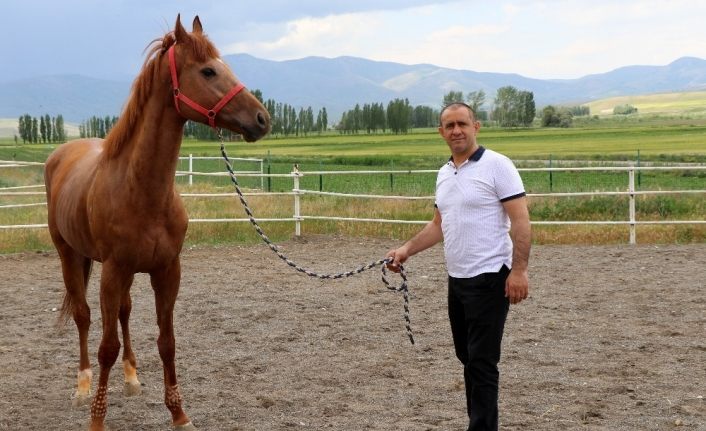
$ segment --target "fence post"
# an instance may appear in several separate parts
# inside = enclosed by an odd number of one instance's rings
[[[193,174],[193,154],[190,153],[189,156],[189,178],[188,183],[190,186],[193,185],[193,177],[192,172]]]
[[[264,163],[263,159],[260,159],[260,173],[261,175],[264,174]],[[261,190],[264,190],[264,177],[262,176],[260,177],[261,181]]]
[[[553,171],[551,170],[552,166],[552,156],[550,153],[548,163],[548,167],[550,168],[549,173],[549,190],[551,194],[553,191]]]
[[[640,188],[641,188],[641,171],[638,171],[637,176],[637,187]],[[640,151],[638,148],[637,153],[637,166],[639,169],[640,165]]]
[[[300,174],[298,164],[294,164],[292,173],[293,179],[294,206],[295,230],[295,236],[301,236],[300,203],[300,189],[299,178]]]
[[[270,150],[268,150],[267,157],[267,175],[268,173],[267,180],[267,192],[271,192],[272,189],[271,184],[271,175],[270,177],[271,171],[271,165]]]
[[[635,170],[633,166],[628,170],[629,176],[629,208],[630,230],[630,244],[632,245],[636,244],[636,228],[635,193]]]

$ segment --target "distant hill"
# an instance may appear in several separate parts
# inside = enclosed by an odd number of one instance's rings
[[[452,90],[467,92],[483,89],[490,103],[499,87],[511,85],[519,89],[533,92],[538,108],[548,104],[579,104],[609,97],[668,92],[706,90],[706,60],[686,56],[664,66],[627,66],[606,73],[589,75],[578,79],[548,80],[535,79],[509,73],[492,73],[444,68],[428,64],[407,65],[348,57],[328,58],[314,57],[285,61],[270,61],[243,54],[223,57],[248,87],[261,90],[265,98],[269,98],[298,107],[327,108],[330,121],[337,121],[344,110],[351,109],[357,103],[386,103],[395,98],[408,98],[412,105],[438,106],[444,94]],[[36,116],[62,114],[67,122],[79,122],[91,116],[118,115],[129,93],[131,82],[108,81],[77,75],[60,75],[0,83],[0,118],[14,118],[26,113]]]
[[[26,113],[36,117],[47,114],[54,116],[61,114],[66,122],[80,122],[92,116],[119,115],[120,111],[128,96],[131,83],[96,79],[80,75],[53,75],[4,83],[0,83],[0,118],[17,118]]]

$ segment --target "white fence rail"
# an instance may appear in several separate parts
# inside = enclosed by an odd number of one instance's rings
[[[188,157],[179,157],[179,161],[188,161],[188,171],[179,171],[175,174],[178,176],[188,176],[188,185],[193,185],[193,177],[198,173],[194,171],[194,161],[203,160],[213,160],[222,161],[222,157],[200,156],[194,156],[190,153]],[[245,171],[239,171],[242,173],[255,173],[264,174],[264,163],[263,159],[257,158],[243,158],[231,157],[230,161],[239,161],[254,162],[259,164],[259,170]],[[264,177],[261,177],[261,188],[264,188]]]
[[[582,172],[586,171],[627,172],[628,180],[623,191],[566,192],[528,193],[528,198],[545,197],[628,196],[627,218],[622,220],[560,221],[532,221],[532,225],[624,225],[629,227],[630,243],[636,244],[636,225],[695,225],[706,224],[706,220],[636,220],[636,197],[641,195],[688,194],[706,194],[706,179],[700,188],[685,190],[637,190],[635,184],[636,173],[654,171],[706,171],[706,165],[660,167],[654,166],[600,167],[520,168],[519,172]],[[423,174],[436,173],[436,170],[415,170],[313,171],[303,172],[295,168],[290,174],[264,174],[262,164],[259,172],[255,171],[237,172],[237,177],[260,177],[261,181],[267,177],[292,178],[292,190],[287,192],[255,192],[243,193],[247,196],[294,196],[293,216],[285,218],[262,218],[257,220],[263,222],[294,222],[294,235],[301,236],[301,224],[308,220],[412,224],[426,224],[429,220],[402,220],[356,217],[345,217],[310,215],[302,214],[301,205],[301,197],[305,195],[315,195],[325,197],[362,198],[369,199],[433,200],[435,196],[410,196],[339,193],[300,189],[301,178],[308,176],[406,174]],[[24,191],[34,189],[43,189],[43,185],[0,188],[0,196],[44,196],[44,190]],[[198,176],[228,176],[227,172],[193,172],[193,161],[200,158],[191,158],[189,162],[189,171],[178,171],[176,175],[188,175],[192,184],[191,178]],[[189,219],[193,223],[249,222],[249,218],[223,218],[201,219]],[[182,197],[238,197],[234,191],[230,193],[183,193]],[[0,229],[15,229],[46,228],[47,224],[27,224],[23,225],[0,225]],[[0,161],[0,168],[41,165],[41,163],[7,162]],[[46,205],[45,201],[12,205],[0,205],[1,209]],[[244,159],[252,161],[263,161],[259,159]]]

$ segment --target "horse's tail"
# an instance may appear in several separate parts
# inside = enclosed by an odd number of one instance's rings
[[[56,324],[57,328],[62,329],[65,327],[69,319],[69,318],[73,316],[73,309],[75,301],[72,298],[72,294],[71,296],[66,290],[64,293],[62,305],[59,311],[59,315]]]
[[[87,259],[84,268],[83,277],[84,275],[84,283],[80,292],[72,292],[67,289],[65,290],[62,303],[57,321],[57,327],[62,328],[65,326],[69,319],[73,317],[75,309],[85,302],[88,284],[93,266],[93,260]]]

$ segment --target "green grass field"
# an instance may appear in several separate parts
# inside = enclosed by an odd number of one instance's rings
[[[706,121],[703,125],[641,126],[607,128],[533,129],[507,130],[492,128],[481,129],[478,140],[482,145],[505,154],[514,159],[546,159],[550,157],[568,159],[634,159],[639,151],[641,156],[652,159],[683,158],[706,158]],[[292,139],[268,139],[255,143],[228,144],[229,155],[237,156],[302,158],[333,159],[340,158],[357,159],[366,164],[385,164],[391,161],[408,161],[420,158],[437,160],[447,158],[448,150],[436,131],[429,129],[406,135],[331,135]],[[183,143],[182,152],[203,155],[217,154],[218,147],[212,143],[188,142]]]
[[[493,128],[481,129],[478,140],[480,144],[505,154],[514,159],[546,159],[635,160],[638,152],[643,160],[706,161],[706,122],[701,124],[659,126],[655,125],[635,125],[627,127],[589,127],[562,129],[530,129],[508,130]],[[411,166],[436,166],[448,156],[448,150],[435,130],[427,129],[404,135],[381,134],[377,135],[345,135],[331,134],[301,138],[269,138],[255,143],[237,142],[228,143],[226,148],[230,156],[268,158],[281,160],[339,164],[342,159],[350,164],[373,165],[405,164]],[[42,161],[55,146],[43,144],[15,146],[12,141],[0,141],[0,160],[13,160]],[[218,142],[184,140],[181,150],[182,155],[219,156]]]
[[[642,163],[685,162],[706,163],[706,122],[702,119],[679,121],[659,119],[640,123],[609,123],[566,129],[532,129],[504,130],[490,127],[481,129],[479,143],[509,156],[521,167],[538,165],[527,160],[551,160],[557,163],[599,164],[610,161],[638,162]],[[230,142],[226,147],[230,157],[257,157],[265,159],[265,173],[289,173],[296,162],[302,171],[436,169],[448,159],[448,150],[434,128],[403,135],[341,135],[333,133],[299,138],[269,138],[256,143]],[[303,189],[354,193],[427,196],[433,194],[435,173],[416,175],[398,173],[369,176],[305,175],[300,182]],[[580,198],[534,198],[530,201],[532,220],[626,220],[628,211],[626,198],[604,197]],[[430,202],[383,203],[361,199],[307,197],[302,204],[304,215],[360,216],[361,208],[369,217],[426,220],[431,217]],[[628,183],[627,173],[522,172],[523,179],[529,193],[573,191],[625,191]],[[637,202],[638,220],[702,220],[706,211],[704,195],[666,196],[641,197]],[[627,243],[627,228],[623,226],[544,226],[535,229],[534,240],[539,243]],[[404,239],[419,229],[419,225],[385,225],[378,223],[311,222],[305,224],[304,233],[337,234]],[[191,225],[186,241],[190,244],[258,241],[251,228],[241,224],[204,223]],[[685,172],[642,172],[637,179],[637,190],[706,189],[706,172],[693,170]],[[638,243],[706,242],[706,225],[639,226]],[[187,207],[192,218],[241,218],[245,214],[236,199],[213,199],[187,198]],[[28,250],[52,249],[46,232],[38,230],[0,230],[0,253]],[[44,161],[55,145],[14,145],[13,139],[0,140],[0,160]],[[0,188],[42,183],[42,167],[0,169]],[[254,198],[252,204],[257,217],[289,217],[293,214],[291,198]],[[45,223],[47,211],[40,207],[0,210],[0,225]],[[176,179],[182,190],[229,192],[233,190],[228,178],[208,179],[198,178],[194,186],[188,187],[184,176]],[[219,143],[184,140],[181,155],[220,156]],[[272,239],[280,240],[292,237],[292,223],[267,223],[265,227]],[[265,183],[265,190],[292,191],[291,178],[274,178]],[[223,162],[217,160],[196,163],[195,171],[224,171]],[[0,197],[0,205],[35,202],[43,197]],[[240,177],[241,184],[248,188],[260,188],[260,179]],[[236,170],[259,170],[259,164],[237,162]],[[186,164],[182,163],[179,170],[186,170]]]

